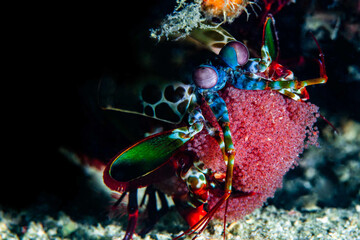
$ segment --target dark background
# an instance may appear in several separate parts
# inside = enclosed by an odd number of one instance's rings
[[[44,196],[57,199],[59,209],[70,203],[82,188],[83,171],[70,162],[59,151],[60,146],[79,151],[89,151],[84,143],[90,137],[85,128],[92,121],[87,104],[88,100],[84,100],[84,88],[89,84],[96,84],[104,72],[114,72],[131,76],[132,72],[139,71],[136,57],[133,53],[137,50],[132,39],[139,34],[139,29],[149,29],[146,19],[156,17],[162,9],[152,8],[160,1],[147,1],[139,3],[124,1],[120,5],[88,4],[80,5],[56,4],[36,6],[9,6],[9,18],[6,23],[8,24],[6,76],[4,80],[4,106],[7,113],[3,133],[5,143],[1,169],[1,180],[2,190],[0,206],[20,209],[38,204]],[[89,98],[94,98],[91,91]]]

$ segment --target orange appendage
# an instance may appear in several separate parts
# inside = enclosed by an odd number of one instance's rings
[[[186,214],[185,219],[186,221],[191,227],[198,223],[207,213],[203,208],[204,205],[201,205],[196,208],[191,208]]]
[[[211,17],[215,17],[224,18],[228,17],[229,19],[235,18],[241,14],[244,9],[246,12],[246,6],[251,2],[247,0],[203,0],[202,5],[203,11]]]

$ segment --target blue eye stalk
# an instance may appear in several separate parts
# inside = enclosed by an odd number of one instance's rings
[[[228,66],[235,70],[238,66],[242,66],[246,64],[248,62],[249,58],[249,52],[247,47],[242,43],[238,41],[232,41],[228,43],[221,49],[219,55],[224,61]]]
[[[194,82],[198,89],[198,92],[201,93],[205,91],[213,91],[215,92],[221,90],[225,85],[228,79],[228,73],[227,73],[229,69],[224,67],[219,66],[217,68],[209,64],[210,65],[201,65],[194,70],[192,77]]]
[[[221,90],[225,86],[226,82],[234,82],[237,78],[243,74],[242,66],[246,65],[249,60],[249,52],[247,47],[242,43],[238,41],[231,41],[224,46],[219,53],[220,60],[214,65],[218,67],[215,67],[211,64],[205,64],[200,66],[194,70],[192,77],[195,84],[198,88],[198,91],[201,95],[204,91],[209,92],[213,91],[215,92]]]

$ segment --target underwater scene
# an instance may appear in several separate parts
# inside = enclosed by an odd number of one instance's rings
[[[1,169],[3,188],[0,201],[0,239],[88,239],[92,240],[123,239],[169,240],[174,239],[291,239],[296,240],[319,239],[360,239],[360,2],[356,0],[155,0],[151,1],[125,1],[112,5],[103,4],[49,7],[48,27],[41,28],[38,44],[40,52],[46,52],[46,80],[41,86],[40,104],[34,106],[41,114],[26,114],[30,122],[29,131],[17,137],[24,151],[11,150],[13,155]]]

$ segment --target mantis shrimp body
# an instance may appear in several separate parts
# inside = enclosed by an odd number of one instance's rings
[[[245,153],[244,149],[247,143],[246,135],[239,137],[243,132],[242,125],[248,116],[237,116],[241,109],[237,109],[242,103],[237,101],[245,95],[246,90],[250,90],[249,99],[251,94],[264,97],[265,102],[271,99],[284,109],[276,114],[285,113],[289,107],[294,107],[309,98],[305,87],[310,85],[326,83],[327,79],[322,51],[320,49],[320,77],[308,80],[298,80],[290,70],[277,63],[278,46],[274,20],[270,15],[265,22],[263,33],[263,41],[260,58],[251,58],[247,47],[242,43],[236,40],[228,33],[220,27],[203,31],[214,31],[224,36],[221,44],[205,34],[200,39],[198,31],[194,37],[218,54],[218,58],[212,63],[203,64],[194,69],[192,77],[193,83],[188,89],[194,89],[186,98],[186,110],[183,115],[187,115],[187,125],[172,130],[159,133],[146,138],[138,142],[121,152],[110,161],[104,172],[104,183],[112,190],[120,192],[129,193],[129,224],[125,239],[130,239],[135,230],[137,219],[137,189],[168,178],[170,174],[158,174],[166,169],[173,169],[169,173],[176,174],[179,180],[186,184],[187,192],[181,195],[172,196],[180,211],[191,227],[176,239],[183,235],[195,232],[199,234],[203,231],[211,219],[222,207],[225,211],[224,218],[225,223],[230,199],[250,199],[257,198],[263,201],[270,195],[265,189],[260,186],[253,188],[244,183],[245,166],[241,159]],[[123,109],[118,109],[110,105],[103,108],[127,112]],[[276,139],[270,140],[261,143],[265,146],[271,142],[276,143]],[[291,125],[285,125],[282,129],[291,132]],[[213,158],[217,165],[210,164],[209,156]],[[201,145],[212,146],[207,150],[202,150]],[[300,152],[300,148],[290,154],[297,156]],[[279,120],[285,119],[285,116],[279,116],[272,121]],[[284,169],[288,169],[294,163],[290,161]],[[272,91],[279,93],[275,98],[271,96]],[[308,111],[312,113],[317,111],[309,106]],[[158,102],[152,104],[158,104],[165,99],[159,98]],[[180,157],[182,153],[191,157]],[[285,104],[281,95],[286,96]],[[214,43],[222,49],[214,48]],[[253,105],[259,104],[255,100]],[[269,113],[263,115],[268,117]],[[234,99],[237,95],[239,99]],[[238,145],[243,141],[243,145]],[[242,165],[244,169],[238,167]],[[209,208],[204,207],[209,204]]]

